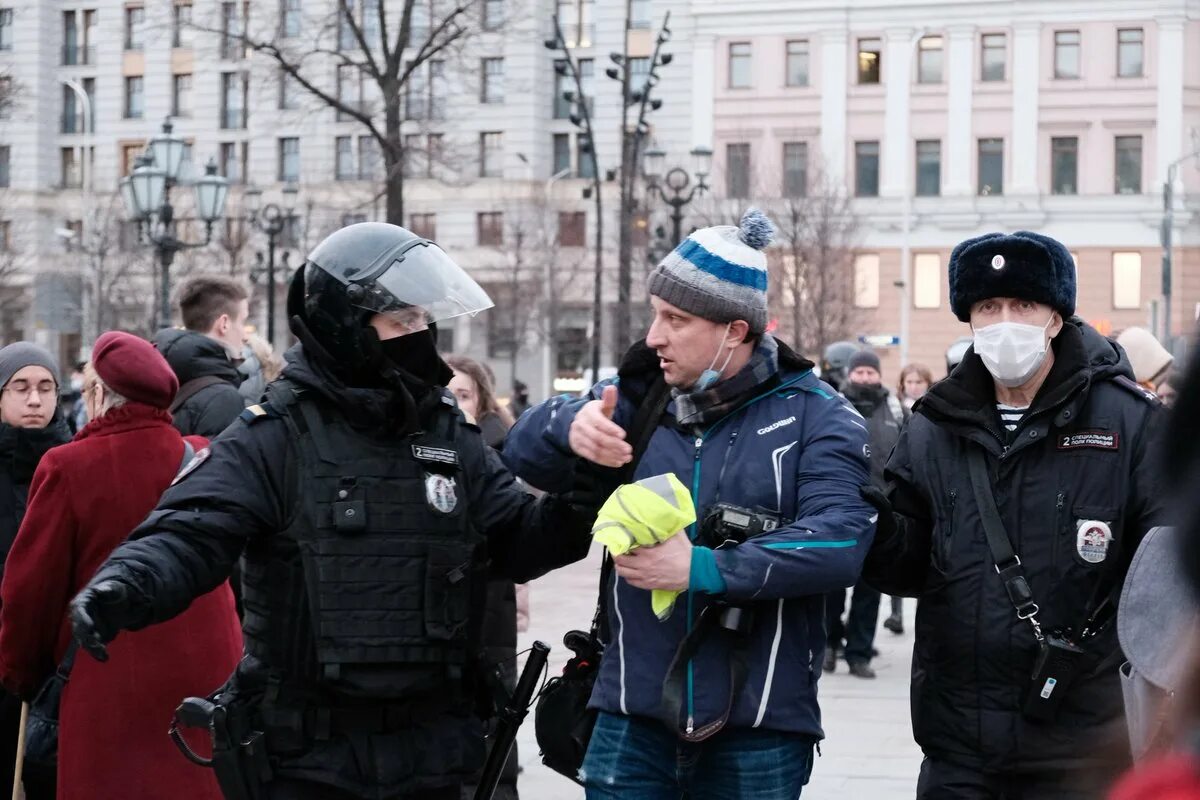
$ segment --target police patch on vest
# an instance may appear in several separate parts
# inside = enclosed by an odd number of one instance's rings
[[[1079,520],[1077,524],[1077,552],[1084,561],[1091,564],[1098,564],[1104,561],[1107,557],[1109,546],[1113,538],[1110,527],[1107,522],[1096,520]]]
[[[459,462],[456,450],[417,445],[412,445],[413,454],[416,459],[420,461],[453,465],[457,466]]]
[[[1119,450],[1119,434],[1115,432],[1095,431],[1084,431],[1070,434],[1061,434],[1058,439],[1057,449],[1064,450],[1087,448],[1113,450]]]
[[[426,473],[425,484],[427,501],[431,508],[445,514],[452,513],[457,506],[456,484],[454,479],[444,475]]]
[[[206,461],[211,454],[210,448],[204,447],[196,453],[190,461],[181,469],[171,483],[172,487],[194,471]]]

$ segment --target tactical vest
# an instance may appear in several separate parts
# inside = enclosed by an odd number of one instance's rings
[[[434,412],[432,430],[404,437],[373,438],[352,428],[342,413],[323,401],[281,382],[272,388],[271,406],[289,425],[297,461],[298,510],[286,529],[246,550],[243,568],[244,635],[247,653],[282,673],[284,680],[343,695],[398,700],[463,689],[463,671],[478,651],[479,627],[485,595],[486,563],[482,537],[471,526],[456,436],[457,415],[450,407]]]

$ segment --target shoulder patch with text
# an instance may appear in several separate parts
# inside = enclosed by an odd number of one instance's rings
[[[1119,450],[1119,436],[1118,432],[1096,431],[1082,431],[1073,433],[1063,433],[1058,436],[1057,450],[1067,450],[1087,448],[1109,450]]]

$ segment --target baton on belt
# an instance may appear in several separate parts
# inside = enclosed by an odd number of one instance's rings
[[[519,729],[528,712],[539,679],[546,665],[550,648],[541,641],[535,641],[512,695],[498,716],[498,722],[492,737],[493,743],[485,764],[473,800],[491,800],[497,787],[504,767],[510,755]]]

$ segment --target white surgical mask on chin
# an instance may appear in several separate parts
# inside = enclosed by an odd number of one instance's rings
[[[1053,314],[1044,327],[1007,321],[993,324],[974,331],[974,349],[996,381],[1009,388],[1015,388],[1027,382],[1043,363],[1047,350],[1046,330],[1053,319]]]
[[[690,391],[695,392],[702,391],[717,383],[732,357],[733,350],[731,348],[720,370],[714,369],[717,359],[719,358],[721,349],[723,349],[724,341],[731,327],[731,321],[727,326],[721,341],[721,345],[716,352],[708,369],[704,370]]]

